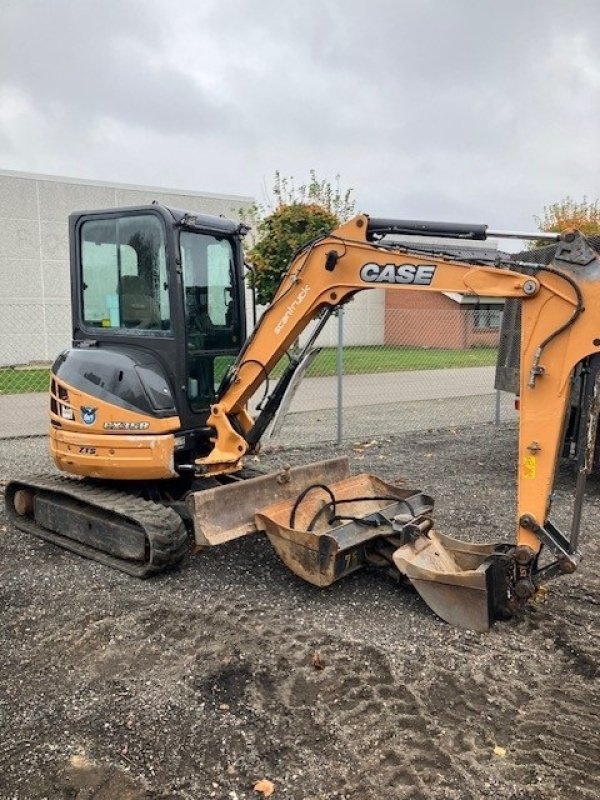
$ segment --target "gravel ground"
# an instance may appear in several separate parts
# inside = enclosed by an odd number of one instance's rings
[[[54,798],[138,800],[260,797],[252,786],[260,778],[274,782],[274,797],[295,800],[418,798],[554,800],[567,797],[591,799],[600,796],[598,644],[600,484],[593,482],[584,514],[583,563],[578,573],[551,583],[545,603],[483,635],[455,630],[435,618],[414,593],[374,570],[357,574],[324,591],[305,584],[285,570],[263,536],[251,537],[188,559],[180,571],[146,582],[137,581],[15,532],[0,514],[0,597],[2,601],[0,667],[0,798],[23,800]],[[467,538],[510,539],[513,524],[514,426],[480,426],[424,432],[348,445],[353,471],[370,471],[434,493],[438,529]],[[0,441],[0,479],[47,468],[44,439]],[[261,458],[262,467],[305,462],[333,455],[332,446],[270,452]],[[569,468],[560,471],[555,505],[567,504],[575,483]]]
[[[396,435],[435,428],[493,423],[495,416],[495,395],[490,394],[456,398],[453,397],[397,403],[385,403],[343,408],[342,437],[346,438],[351,430],[357,436],[378,436],[389,437],[391,430]],[[337,437],[337,413],[335,409],[321,409],[316,411],[288,413],[279,433],[272,439],[272,444],[279,447],[290,445],[301,445],[334,441]],[[501,392],[500,418],[503,423],[515,420],[514,396]]]

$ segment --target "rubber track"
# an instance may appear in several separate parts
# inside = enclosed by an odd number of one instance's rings
[[[187,532],[180,516],[173,510],[154,502],[145,500],[125,492],[99,487],[90,481],[49,474],[42,474],[8,482],[5,491],[6,513],[12,523],[19,529],[78,554],[135,577],[146,578],[172,568],[179,564],[187,551]],[[14,493],[20,488],[40,491],[76,500],[118,516],[143,528],[147,542],[147,561],[142,563],[128,561],[38,526],[33,519],[17,515],[12,504]]]

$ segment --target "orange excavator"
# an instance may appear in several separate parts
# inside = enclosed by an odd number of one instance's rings
[[[459,261],[437,248],[412,247],[396,241],[392,234],[461,238],[468,242],[511,233],[489,231],[487,226],[385,219],[359,215],[329,234],[308,243],[295,256],[272,301],[252,333],[246,338],[242,241],[246,226],[221,218],[153,205],[71,214],[70,223],[73,343],[53,364],[50,393],[50,446],[54,462],[63,475],[49,474],[12,480],[5,489],[7,514],[17,528],[132,575],[144,578],[180,563],[191,531],[198,550],[263,530],[287,567],[314,585],[325,586],[367,564],[395,569],[410,581],[433,611],[450,623],[480,631],[520,610],[547,578],[576,570],[580,560],[578,542],[589,457],[579,467],[570,533],[562,533],[550,520],[552,490],[574,370],[585,377],[585,452],[593,454],[599,409],[600,333],[596,316],[600,303],[600,256],[578,231],[546,235],[558,242],[552,264],[527,264],[527,273],[515,271],[515,261]],[[520,408],[515,532],[506,542],[486,544],[458,541],[435,530],[432,498],[422,492],[391,485],[372,475],[350,475],[346,458],[293,467],[267,476],[244,468],[244,457],[256,449],[314,354],[313,345],[330,315],[358,292],[377,289],[452,293],[521,299]],[[300,353],[294,354],[271,392],[269,374],[312,320],[315,325]],[[265,394],[256,417],[249,411],[249,400],[263,386]]]

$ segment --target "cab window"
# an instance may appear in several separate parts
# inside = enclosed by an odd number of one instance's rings
[[[183,231],[180,237],[180,245],[185,297],[185,318],[189,349],[221,349],[236,346],[238,338],[235,328],[235,316],[233,284],[234,256],[230,240],[210,235]]]
[[[81,226],[81,255],[83,315],[86,327],[167,331],[171,328],[165,236],[163,224],[156,216],[150,214],[117,218],[88,220]]]
[[[191,408],[198,412],[205,411],[214,400],[215,392],[234,356],[226,353],[239,349],[239,335],[234,294],[234,251],[230,239],[205,234],[183,231],[180,235],[180,248],[184,290],[184,302],[187,348],[187,395]]]

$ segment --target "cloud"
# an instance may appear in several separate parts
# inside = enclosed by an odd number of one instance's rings
[[[234,0],[179,6],[160,0],[106,0],[101,4],[4,0],[0,14],[0,167],[258,196],[277,168],[301,180],[312,167],[325,177],[341,174],[344,185],[354,186],[358,207],[373,214],[487,221],[498,227],[529,227],[544,205],[567,194],[599,196],[600,170],[595,154],[600,132],[600,60],[593,42],[600,20],[600,6],[591,0],[475,2],[467,0],[380,0],[370,3],[307,0],[299,5],[266,0],[253,4]]]

